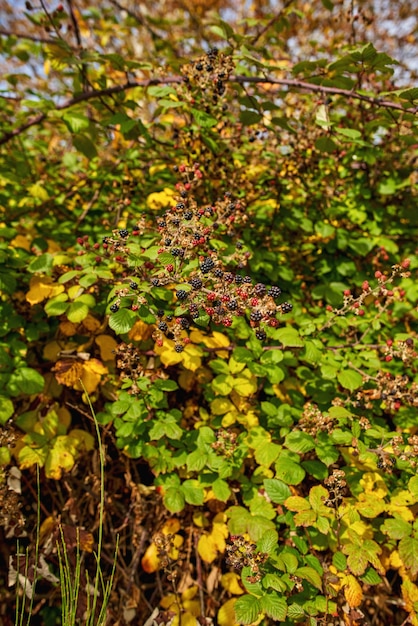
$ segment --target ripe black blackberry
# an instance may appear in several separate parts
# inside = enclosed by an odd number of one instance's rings
[[[202,262],[200,265],[200,269],[203,274],[207,273],[215,267],[215,263],[214,262],[210,257],[206,257]]]
[[[273,286],[269,289],[268,294],[268,295],[274,298],[278,298],[281,294],[282,293],[280,288],[277,286]]]
[[[138,284],[135,282],[134,281],[130,282],[130,285],[129,285],[132,290],[134,290],[138,289]]]
[[[168,238],[164,241],[164,245],[166,246],[170,246],[172,242],[173,241],[169,238]]]
[[[254,322],[259,322],[262,320],[263,316],[261,312],[257,310],[253,311],[252,311],[250,315],[250,320]]]
[[[240,275],[236,275],[235,278],[235,283],[238,284],[242,284],[243,282],[243,277]]]
[[[221,269],[216,269],[214,272],[214,276],[217,278],[221,279],[223,277],[224,273]]]
[[[238,309],[238,304],[236,300],[232,300],[227,304],[227,308],[232,311],[234,311]]]
[[[188,294],[186,294],[188,293],[184,290],[181,289],[176,292],[176,296],[178,300],[184,300],[186,299]]]
[[[196,277],[189,280],[189,284],[191,285],[194,290],[199,290],[201,289],[203,284],[201,279],[197,277]]]
[[[190,211],[185,211],[184,215],[183,216],[185,220],[191,220],[193,216],[193,212],[189,210]]]
[[[293,308],[292,304],[288,302],[285,302],[281,304],[281,309],[283,313],[287,313],[291,312]]]
[[[165,321],[161,321],[158,325],[158,329],[163,332],[167,331],[168,327],[168,326]]]
[[[155,278],[151,279],[151,284],[154,286],[158,286],[159,284],[159,280],[158,278]]]
[[[181,249],[177,248],[173,248],[171,251],[171,254],[175,257],[180,256],[181,254]]]
[[[177,209],[181,210],[185,208],[185,204],[181,202],[176,205],[176,209]]]
[[[265,331],[261,329],[258,329],[255,334],[256,334],[257,339],[261,340],[261,341],[265,340],[267,336]]]
[[[228,272],[224,274],[224,280],[229,283],[231,283],[233,282],[235,277],[234,274]]]
[[[182,329],[186,330],[190,328],[190,322],[185,318],[181,318],[180,325]]]
[[[118,231],[120,232],[119,233],[120,237],[125,238],[127,238],[129,235],[129,231],[126,229],[122,229]]]
[[[119,309],[119,304],[115,303],[110,306],[110,311],[114,313],[118,311]]]
[[[184,348],[185,347],[181,344],[176,344],[175,346],[175,350],[178,354],[179,353],[183,352]]]
[[[198,310],[194,311],[190,311],[190,315],[192,319],[196,319],[199,318],[199,314],[200,315]]]
[[[262,283],[257,283],[254,288],[254,292],[256,295],[261,297],[265,295],[267,290],[265,285]]]
[[[158,309],[157,312],[157,317],[161,318],[162,317],[164,316],[164,310],[160,309]]]
[[[252,282],[252,278],[249,276],[244,276],[243,281],[246,284],[251,284]]]

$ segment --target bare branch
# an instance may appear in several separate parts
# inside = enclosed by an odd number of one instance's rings
[[[57,43],[57,39],[51,38],[42,37],[26,34],[15,32],[2,28],[0,30],[0,36],[15,37],[18,39],[25,39],[37,43],[41,43],[49,45]]]

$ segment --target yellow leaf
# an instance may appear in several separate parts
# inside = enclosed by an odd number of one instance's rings
[[[217,398],[211,402],[210,406],[211,408],[211,412],[215,415],[222,415],[230,411],[235,411],[235,408],[233,404],[229,399],[221,397],[222,398]]]
[[[49,196],[47,191],[39,181],[28,187],[28,192],[29,192],[31,196],[44,202],[45,201],[49,199]]]
[[[156,572],[159,568],[160,564],[160,560],[158,556],[158,551],[157,547],[155,543],[151,543],[146,550],[144,555],[141,560],[141,565],[143,570],[147,573],[152,573]]]
[[[210,563],[214,561],[218,557],[218,552],[216,548],[216,543],[211,535],[203,535],[199,538],[198,545],[198,552],[200,556],[205,562]]]
[[[141,320],[138,320],[131,329],[128,334],[129,339],[135,341],[144,341],[148,339],[152,335],[154,327],[146,323]]]
[[[58,359],[59,354],[61,353],[62,347],[57,341],[52,341],[48,343],[44,346],[43,353],[43,358],[46,360],[54,362]]]
[[[365,472],[359,482],[365,492],[372,494],[379,499],[383,499],[387,495],[388,491],[386,484],[378,472]]]
[[[77,383],[79,386],[79,379],[81,378],[83,371],[83,364],[75,359],[61,359],[63,360],[58,360],[52,370],[58,383],[67,386],[76,388]]]
[[[200,367],[202,362],[200,357],[203,351],[197,346],[193,346],[192,344],[187,344],[184,350],[181,354],[183,357],[182,362],[184,367],[188,370],[192,371],[196,371]]]
[[[233,425],[238,419],[238,411],[235,409],[231,411],[229,411],[223,416],[222,421],[221,423],[223,428],[227,428]]]
[[[165,164],[157,164],[159,165],[154,165],[149,168],[149,172],[150,176],[152,176],[157,173],[162,171],[166,171],[167,169],[167,165]]]
[[[112,337],[108,335],[99,335],[95,339],[96,343],[99,347],[101,359],[106,362],[107,361],[113,361],[115,358],[115,351],[118,345],[117,341]]]
[[[181,526],[179,520],[176,518],[169,518],[171,519],[167,520],[162,529],[161,532],[166,535],[172,535],[176,533],[180,530]]]
[[[411,614],[414,626],[418,623],[416,611],[418,600],[418,588],[412,581],[408,580],[404,580],[401,586],[402,595],[405,603],[405,609]]]
[[[162,346],[156,345],[154,349],[156,354],[160,355],[161,361],[165,366],[169,366],[174,365],[182,361],[183,357],[183,353],[175,353],[174,342],[165,338]]]
[[[253,395],[257,390],[257,379],[253,375],[250,379],[243,376],[241,376],[234,379],[233,386],[234,390],[242,397],[248,397]]]
[[[198,511],[193,514],[193,522],[195,526],[203,528],[208,526],[209,522],[206,517],[202,511]]]
[[[61,478],[63,471],[69,471],[73,468],[75,461],[74,455],[72,453],[71,449],[68,450],[63,444],[55,446],[50,450],[45,462],[44,468],[46,477],[58,480]],[[67,440],[66,436],[56,438],[56,443],[59,444],[63,439]]]
[[[346,585],[344,589],[344,594],[347,601],[350,607],[354,608],[360,605],[363,599],[363,593],[362,588],[357,579],[352,575],[347,575],[346,580],[347,580]]]
[[[48,516],[42,523],[40,527],[39,534],[39,539],[41,545],[50,537],[56,526],[56,519],[52,516]]]
[[[72,286],[68,288],[67,292],[70,299],[73,300],[82,295],[84,291],[84,289],[78,285],[72,285]]]
[[[159,210],[175,202],[176,193],[172,189],[168,188],[164,188],[164,190],[159,192],[154,192],[150,194],[147,198],[147,204],[150,209],[155,210]]]
[[[221,577],[221,585],[230,593],[236,595],[241,595],[245,592],[240,583],[240,578],[234,571],[229,573],[225,574]]]
[[[10,241],[10,245],[15,248],[21,248],[27,250],[25,251],[30,251],[31,247],[31,244],[27,237],[22,235],[17,235],[15,238]]]
[[[79,450],[90,451],[94,449],[95,444],[95,440],[93,436],[89,433],[80,429],[74,429],[69,432],[69,436],[74,439]]]
[[[218,612],[217,619],[218,626],[239,626],[235,620],[235,615],[234,606],[237,598],[231,598],[224,603],[220,608]]]
[[[390,566],[394,569],[398,569],[404,566],[403,562],[401,559],[397,550],[393,550],[390,554],[389,559]],[[389,568],[390,567],[386,568],[389,569]]]
[[[89,394],[94,393],[101,381],[103,375],[109,373],[107,368],[100,360],[93,358],[82,363],[81,379],[83,386],[78,379],[74,387],[76,389],[85,391]]]
[[[67,430],[71,423],[71,414],[69,410],[65,407],[58,407],[56,410],[59,419],[59,423],[64,426],[66,430]]]
[[[39,303],[47,298],[51,298],[58,295],[64,291],[64,285],[54,284],[51,277],[35,275],[31,279],[29,284],[30,288],[28,293],[26,295],[26,300],[32,305]]]

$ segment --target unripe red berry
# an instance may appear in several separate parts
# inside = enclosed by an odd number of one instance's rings
[[[174,270],[174,266],[172,264],[168,264],[165,269],[166,269],[167,272],[172,272]]]
[[[390,355],[386,355],[385,357],[385,361],[388,362],[389,362],[394,358]]]
[[[369,283],[367,280],[362,283],[362,287],[363,291],[368,291],[370,288]]]
[[[351,295],[351,291],[349,290],[344,290],[343,295],[345,296],[349,296]]]
[[[359,316],[363,316],[365,315],[365,311],[363,309],[359,309],[358,314]]]
[[[187,167],[183,164],[179,166],[179,170],[180,172],[184,172],[186,168]]]
[[[377,277],[378,279],[382,277],[383,275],[381,271],[377,270],[374,275],[376,279]]]
[[[99,249],[100,248],[100,244],[97,242],[93,244],[93,248],[95,249]]]
[[[401,264],[401,267],[405,269],[408,269],[410,265],[410,259],[408,258],[404,260],[403,260]]]
[[[386,345],[390,347],[391,346],[393,345],[393,341],[392,339],[388,339],[386,342]]]
[[[77,243],[80,245],[83,245],[84,243],[84,239],[82,237],[78,237],[77,239]]]
[[[394,292],[392,290],[388,290],[387,292],[387,296],[391,296],[390,297],[394,295]]]
[[[138,304],[134,304],[131,306],[131,310],[133,311],[137,311],[139,307]]]
[[[331,312],[333,310],[331,305],[327,305],[326,308],[326,310]]]
[[[101,258],[100,256],[96,256],[95,258],[95,262],[97,262],[97,263],[101,262]]]

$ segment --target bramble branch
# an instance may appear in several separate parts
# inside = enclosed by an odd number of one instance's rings
[[[369,96],[355,91],[334,87],[329,87],[293,79],[278,79],[266,76],[262,77],[256,76],[250,77],[238,75],[229,76],[228,82],[240,84],[263,84],[276,85],[304,90],[315,93],[344,96],[348,99],[363,101],[375,106],[397,110],[414,115],[418,114],[418,107],[405,107],[401,104],[375,96]],[[170,76],[162,78],[155,78],[137,81],[131,81],[101,90],[88,90],[55,106],[56,111],[64,110],[82,102],[115,94],[139,87],[144,88],[154,85],[167,84],[179,84],[183,82],[183,76]],[[21,134],[29,128],[43,122],[47,117],[47,113],[42,113],[31,118],[24,124],[4,134],[0,139],[0,145],[3,145],[13,138]]]

